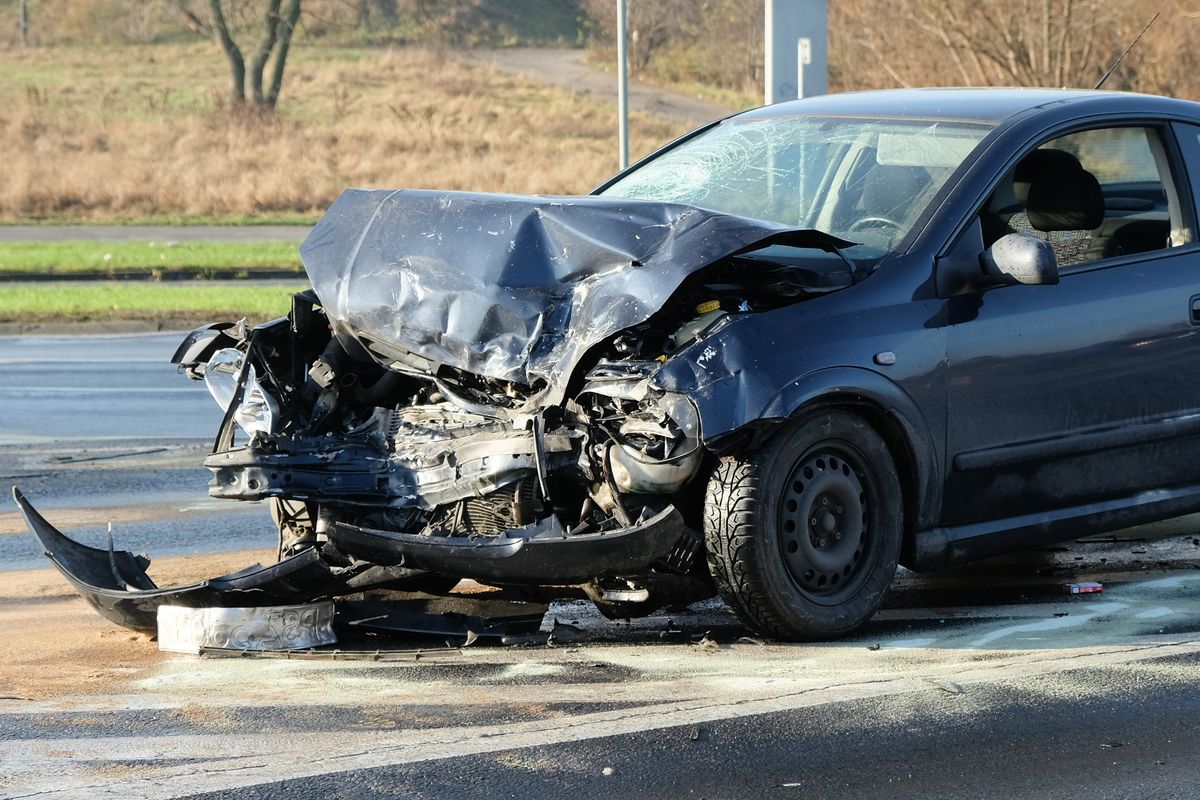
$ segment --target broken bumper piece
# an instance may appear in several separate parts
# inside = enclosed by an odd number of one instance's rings
[[[255,565],[234,573],[188,585],[159,588],[146,573],[150,560],[125,551],[101,550],[75,542],[56,529],[37,512],[19,490],[14,487],[13,496],[28,526],[41,542],[46,554],[62,574],[101,615],[119,625],[141,631],[156,631],[158,607],[165,605],[192,607],[253,607],[286,605],[305,602],[347,590],[346,571],[336,571],[323,561],[315,548],[306,549],[287,559],[266,567]]]
[[[655,561],[666,558],[685,534],[683,518],[673,506],[644,521],[624,529],[602,533],[568,535],[554,517],[493,537],[435,536],[399,533],[358,527],[342,523],[335,524],[327,534],[340,551],[380,564],[389,564],[501,583],[582,583],[600,575],[635,575],[646,571]]]

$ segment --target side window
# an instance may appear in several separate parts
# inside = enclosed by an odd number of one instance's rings
[[[1054,249],[1059,267],[1063,271],[1099,260],[1169,248],[1189,243],[1193,239],[1185,219],[1170,158],[1158,130],[1151,127],[1116,127],[1081,131],[1050,140],[1026,155],[998,186],[981,215],[986,245],[1011,232],[1045,239]]]

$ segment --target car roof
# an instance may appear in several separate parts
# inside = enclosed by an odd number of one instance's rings
[[[799,115],[859,116],[881,118],[908,118],[958,120],[988,123],[1000,123],[1028,111],[1050,107],[1070,106],[1080,113],[1121,112],[1178,115],[1200,118],[1200,103],[1152,95],[1118,92],[1063,89],[990,88],[921,88],[880,90],[833,94],[763,106],[737,115],[737,119]]]

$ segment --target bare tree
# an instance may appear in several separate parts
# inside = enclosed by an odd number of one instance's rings
[[[629,32],[628,53],[631,72],[637,73],[644,71],[658,53],[670,45],[684,40],[688,27],[693,27],[705,11],[703,3],[680,2],[676,0],[631,0],[628,6],[628,28]],[[595,23],[605,38],[611,40],[615,38],[616,4],[611,0],[585,0],[583,7]]]
[[[293,34],[301,13],[301,0],[275,0],[266,0],[261,14],[262,34],[248,60],[235,40],[229,13],[223,0],[208,0],[209,18],[206,22],[190,8],[187,0],[175,0],[175,5],[182,15],[187,26],[197,32],[212,36],[226,57],[231,76],[230,97],[235,106],[251,105],[260,109],[272,109],[276,106],[282,86],[286,63]]]
[[[174,5],[180,13],[187,28],[195,33],[207,36],[211,35],[211,31],[210,26],[195,13],[190,8],[188,0],[174,0]]]
[[[842,60],[857,64],[859,74],[867,72],[864,68],[872,63],[892,82],[904,86],[931,82],[970,85],[1054,86],[1091,87],[1118,51],[1123,23],[1130,15],[1127,3],[1102,0],[853,0],[835,5],[834,46],[842,49]],[[862,59],[851,58],[850,52],[857,53]]]

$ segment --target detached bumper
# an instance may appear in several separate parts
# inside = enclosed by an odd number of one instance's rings
[[[639,524],[613,532],[568,536],[554,517],[495,537],[441,537],[398,533],[336,523],[327,535],[340,551],[380,564],[389,564],[461,576],[488,582],[543,584],[581,583],[602,575],[635,575],[648,569],[653,562],[669,557],[686,532],[683,519],[673,506]]]
[[[19,490],[14,487],[13,496],[30,530],[38,537],[47,555],[59,571],[100,614],[114,623],[136,630],[152,631],[156,629],[157,611],[160,605],[240,607],[254,607],[303,603],[345,590],[348,576],[344,571],[336,571],[323,561],[315,547],[305,550],[283,561],[266,567],[255,565],[234,573],[188,585],[160,588],[145,574],[150,559],[123,551],[101,550],[75,542],[56,529],[37,512]]]

